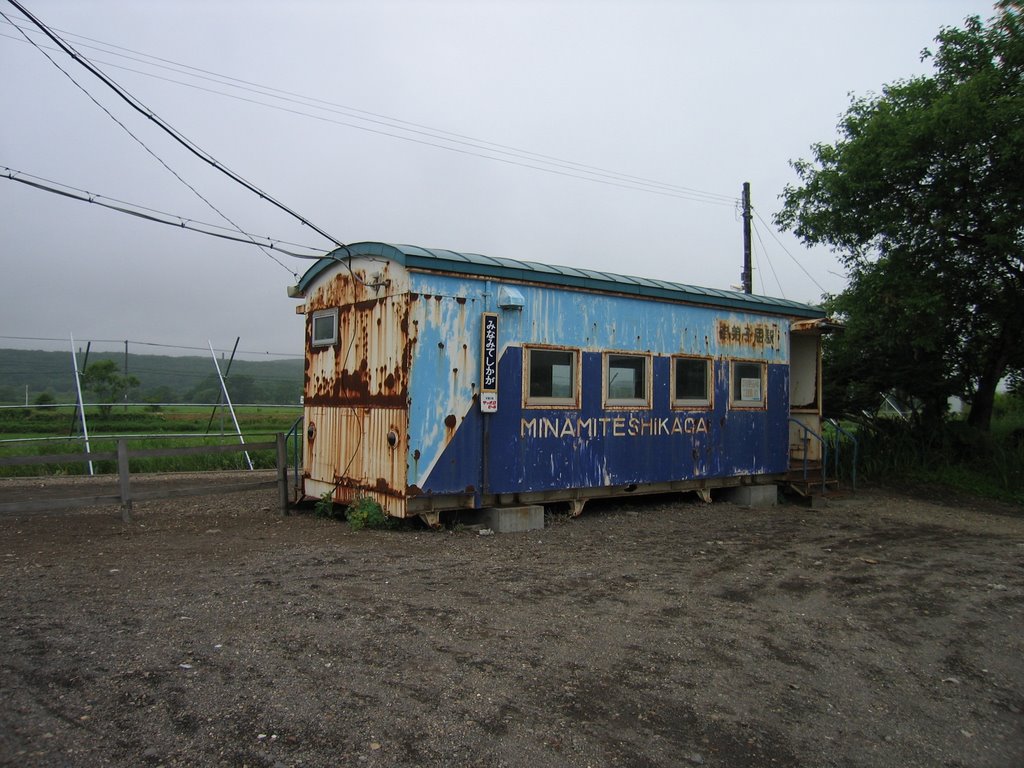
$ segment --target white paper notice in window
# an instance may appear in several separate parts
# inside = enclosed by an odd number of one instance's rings
[[[741,401],[761,401],[761,378],[741,378]]]

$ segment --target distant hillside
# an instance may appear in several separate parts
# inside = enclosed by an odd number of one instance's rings
[[[131,393],[131,400],[137,402],[217,402],[220,390],[212,358],[199,356],[182,357],[129,354],[127,358],[127,373],[139,380],[140,386]],[[0,349],[0,405],[25,404],[27,388],[30,404],[45,392],[57,402],[74,402],[76,398],[71,353],[29,350]],[[304,360],[297,358],[260,361],[234,360],[226,377],[231,400],[237,403],[266,403],[297,404],[301,396]],[[89,365],[101,360],[113,360],[124,373],[126,355],[106,352],[92,352],[87,359]],[[222,373],[227,362],[221,361]],[[78,366],[84,365],[80,354]],[[85,401],[91,400],[86,392]]]

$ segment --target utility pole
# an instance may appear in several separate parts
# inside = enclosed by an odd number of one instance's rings
[[[742,189],[743,244],[744,250],[743,270],[741,276],[743,292],[747,294],[752,294],[752,267],[751,244],[751,217],[750,182],[744,182]]]
[[[125,339],[124,344],[124,375],[127,381],[128,373],[128,346],[129,342]],[[128,394],[127,383],[124,393],[124,409],[126,413],[128,410]]]

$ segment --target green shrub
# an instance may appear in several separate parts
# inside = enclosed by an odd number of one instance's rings
[[[992,432],[982,432],[961,421],[951,421],[928,425],[892,420],[878,420],[870,424],[861,425],[857,432],[859,447],[858,474],[866,480],[898,483],[908,481],[946,487],[954,490],[1020,504],[1024,499],[1024,443],[1016,432],[1006,430],[1016,422],[993,423]]]
[[[333,489],[323,493],[314,505],[314,513],[316,517],[336,518],[341,516],[336,510],[333,498]]]
[[[367,496],[359,496],[345,509],[345,516],[351,529],[355,531],[365,528],[380,529],[392,527],[391,519],[385,514],[379,503]]]

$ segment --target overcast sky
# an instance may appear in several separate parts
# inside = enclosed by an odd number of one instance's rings
[[[765,0],[398,1],[24,0],[24,5],[154,112],[224,164],[343,242],[386,241],[575,266],[721,288],[739,284],[743,235],[736,205],[743,181],[751,182],[755,212],[755,292],[813,303],[844,286],[842,270],[827,250],[810,250],[770,227],[784,186],[796,180],[788,162],[809,155],[813,142],[831,142],[852,94],[865,95],[890,82],[930,71],[919,55],[943,26],[960,26],[967,15],[993,16],[993,3],[967,0]],[[302,354],[302,325],[285,290],[312,263],[255,248],[141,220],[0,178],[0,336],[122,340],[229,349],[238,336],[245,351]],[[61,67],[145,144],[143,148],[12,26],[0,18],[0,164],[41,179],[201,222],[227,227],[221,213],[245,231],[326,250],[330,242],[191,156],[28,25],[18,21]],[[0,346],[66,350],[68,344],[0,338]],[[155,158],[154,154],[215,207],[216,212]],[[0,9],[15,21],[22,15],[5,0]]]

